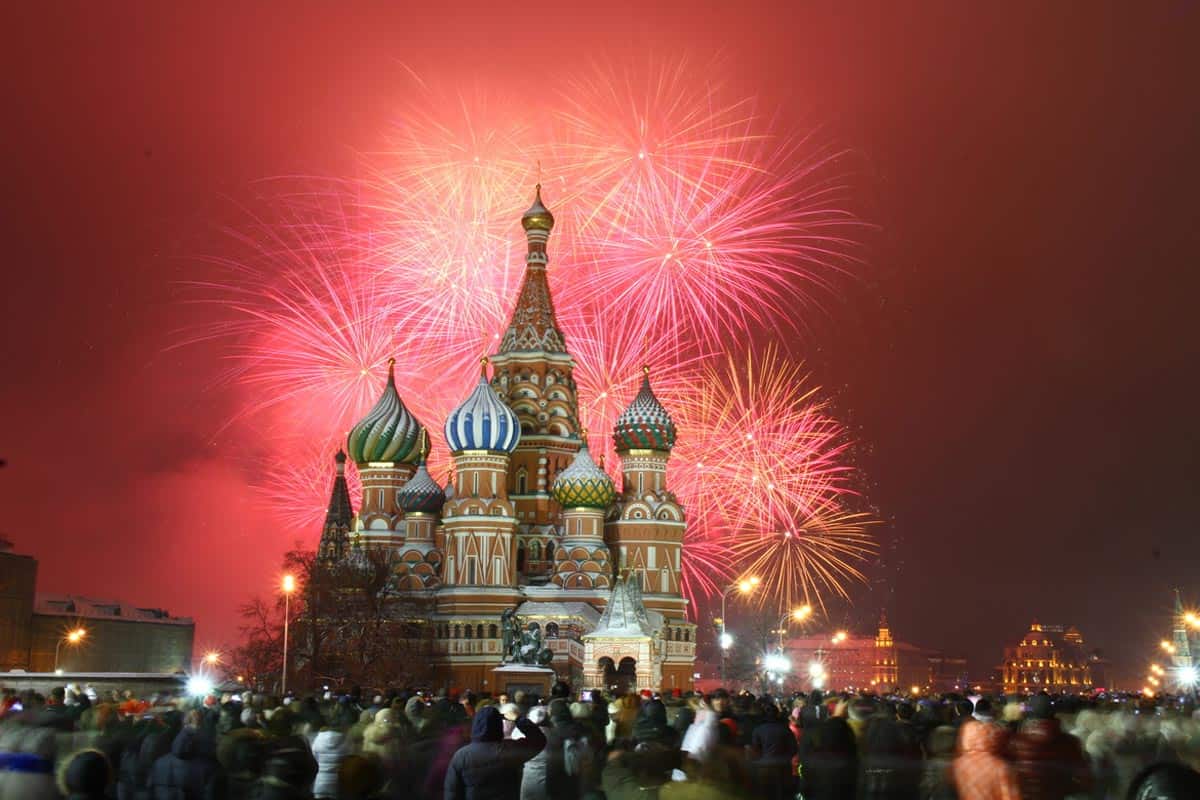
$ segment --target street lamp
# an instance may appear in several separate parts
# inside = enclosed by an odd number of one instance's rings
[[[732,637],[728,635],[726,628],[726,602],[729,595],[735,591],[744,594],[749,594],[759,585],[760,580],[756,575],[741,579],[730,586],[722,593],[722,599],[720,629],[721,659],[721,681],[723,686],[726,681],[726,651],[733,643]]]
[[[779,648],[782,654],[784,647],[784,637],[787,631],[785,624],[790,620],[797,622],[802,622],[810,617],[812,613],[812,607],[806,604],[794,609],[781,617],[778,624]]]
[[[64,641],[72,645],[76,645],[86,637],[87,633],[86,629],[79,627],[68,632],[59,638],[56,644],[54,664],[54,671],[58,673],[59,665],[59,655],[61,646]]]
[[[290,611],[290,597],[296,588],[296,582],[294,576],[290,574],[285,574],[282,580],[282,589],[285,599],[285,613],[283,635],[283,657],[281,691],[281,697],[286,695],[288,669],[288,638]]]

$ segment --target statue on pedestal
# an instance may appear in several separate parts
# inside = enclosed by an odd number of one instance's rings
[[[543,645],[543,638],[540,626],[536,621],[523,626],[514,609],[507,609],[502,613],[501,622],[503,639],[504,663],[545,666],[553,660],[553,652]]]

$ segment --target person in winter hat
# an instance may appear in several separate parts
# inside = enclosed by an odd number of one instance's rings
[[[1088,791],[1091,779],[1090,768],[1079,739],[1063,730],[1059,720],[1055,718],[1051,699],[1044,693],[1030,698],[1028,716],[1008,742],[1007,756],[1016,774],[1022,800],[1053,800]]]
[[[73,753],[59,768],[57,782],[59,790],[67,800],[105,800],[108,787],[113,783],[113,770],[107,757],[100,750],[88,749]]]
[[[546,737],[538,726],[525,717],[516,721],[516,727],[524,736],[519,740],[506,740],[503,735],[503,719],[498,709],[489,706],[477,711],[472,722],[471,743],[455,751],[446,772],[443,788],[443,800],[519,800],[523,768],[525,763],[540,753],[546,744]]]

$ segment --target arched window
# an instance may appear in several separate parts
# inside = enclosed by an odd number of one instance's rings
[[[523,571],[525,567],[526,553],[524,546],[520,545],[517,551],[517,568],[518,572]]]
[[[690,630],[685,629],[684,634],[684,641],[686,642],[690,642]]]
[[[473,631],[472,626],[466,624],[465,629],[465,638],[469,639],[473,638]]]
[[[537,561],[541,560],[541,547],[538,541],[534,540],[530,546],[530,553],[529,557],[531,561]]]
[[[526,494],[527,490],[527,474],[523,469],[517,474],[516,485],[516,493],[520,495]]]
[[[454,638],[457,639],[462,638],[461,625],[454,625]]]
[[[498,637],[498,628],[496,624],[490,624],[488,630],[489,638],[494,639]]]
[[[480,639],[484,638],[484,628],[483,624],[478,624],[476,628],[476,638],[480,638]]]
[[[555,545],[553,541],[549,541],[546,545],[546,561],[553,561],[555,552]]]
[[[559,634],[559,628],[556,622],[550,622],[546,624],[545,632],[547,638],[558,638]]]

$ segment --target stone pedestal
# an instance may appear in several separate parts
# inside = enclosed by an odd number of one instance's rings
[[[544,698],[548,698],[557,673],[552,669],[535,665],[515,664],[505,664],[492,670],[493,676],[493,694],[506,693],[511,696],[518,690]]]

